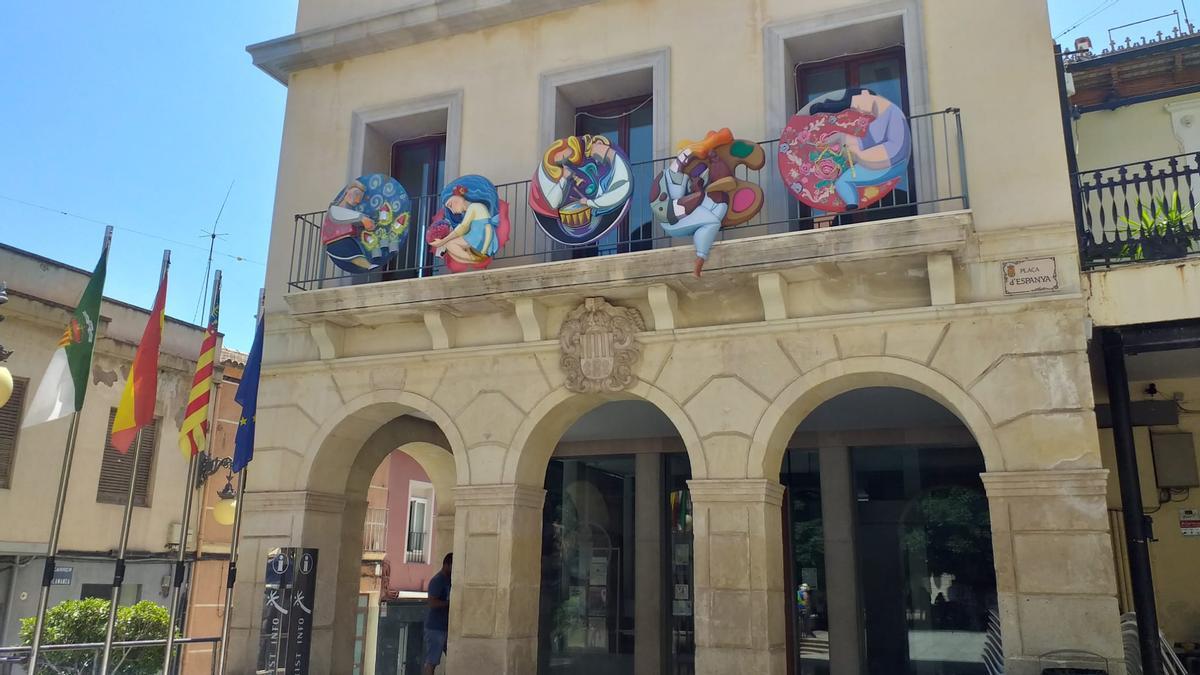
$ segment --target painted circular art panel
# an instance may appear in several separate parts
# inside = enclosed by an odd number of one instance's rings
[[[330,204],[321,226],[322,242],[331,261],[339,268],[352,273],[370,271],[386,265],[399,251],[407,239],[411,218],[411,200],[400,183],[385,174],[377,173],[362,176],[351,182],[341,190]]]
[[[788,189],[798,200],[811,207],[827,213],[838,213],[867,207],[883,198],[906,180],[912,145],[908,121],[900,106],[868,89],[855,89],[832,92],[813,100],[790,119],[780,137],[778,157],[781,176]]]
[[[581,245],[590,243],[600,238],[628,212],[633,186],[629,162],[621,150],[604,136],[583,135],[558,139],[547,149],[530,185],[529,204],[539,225],[550,238],[562,244]]]
[[[508,203],[500,199],[494,184],[482,176],[468,175],[452,181],[443,188],[439,196],[439,209],[426,233],[426,242],[435,256],[440,257],[451,273],[482,269],[490,265],[494,256],[506,245],[511,232]]]

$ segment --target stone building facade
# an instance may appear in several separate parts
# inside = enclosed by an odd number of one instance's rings
[[[910,467],[867,487],[880,448],[931,448],[967,474],[986,504],[986,583],[1008,673],[1034,673],[1048,652],[1081,649],[1117,664],[1122,658],[1106,497],[1087,352],[1089,335],[1044,3],[702,1],[684,16],[667,0],[342,5],[303,0],[296,34],[249,48],[258,65],[290,87],[266,289],[267,332],[256,454],[246,497],[241,549],[247,561],[264,561],[277,546],[321,549],[313,650],[313,672],[348,672],[369,477],[392,450],[406,451],[423,466],[438,495],[434,542],[456,553],[447,672],[544,673],[554,658],[611,659],[613,672],[657,673],[682,662],[695,673],[785,673],[794,662],[838,673],[864,672],[868,663],[981,660],[985,627],[971,633],[972,657],[934,656],[944,641],[928,599],[912,604],[939,576],[929,560],[880,593],[868,589],[879,531],[904,547],[914,510],[873,522],[872,495],[938,474],[916,451]],[[701,277],[691,276],[693,251],[678,240],[613,255],[564,259],[549,252],[479,272],[358,283],[313,277],[298,269],[297,228],[349,179],[380,167],[397,141],[435,132],[445,135],[445,174],[480,173],[499,183],[527,178],[544,144],[597,99],[649,95],[652,157],[669,157],[676,141],[727,125],[743,137],[776,139],[793,106],[798,66],[899,45],[910,116],[956,109],[964,127],[958,148],[945,135],[913,146],[917,172],[962,184],[954,205],[927,203],[899,215],[830,228],[792,227],[782,187],[768,187],[768,224],[717,243]],[[627,456],[625,479],[602,482],[626,500],[606,531],[638,552],[609,559],[642,588],[578,649],[547,613],[547,567],[555,536],[575,535],[558,507],[598,499],[556,477],[607,466]],[[819,467],[820,569],[815,573],[828,606],[816,658],[793,609],[797,573],[807,579],[794,535],[796,459],[807,451]],[[249,562],[235,589],[234,671],[253,670],[264,575]],[[622,325],[594,331],[605,345],[636,350],[628,376],[610,376],[605,363],[579,364],[571,323],[588,311],[624,317]],[[1013,293],[1006,281],[1006,262],[1051,259],[1056,282],[1033,293]],[[667,486],[676,469],[649,456],[678,456],[685,482]],[[903,633],[889,651],[865,635]],[[667,493],[690,500],[690,511],[671,523],[677,504]],[[609,458],[572,469],[571,458]],[[916,504],[918,488],[891,501]],[[658,571],[687,569],[672,581]]]

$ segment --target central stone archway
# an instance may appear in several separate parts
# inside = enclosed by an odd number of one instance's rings
[[[356,604],[359,590],[368,487],[375,470],[393,451],[405,452],[418,463],[432,482],[437,498],[436,542],[440,551],[449,550],[453,538],[454,486],[470,473],[461,448],[461,439],[449,416],[431,401],[407,392],[377,390],[351,400],[331,413],[310,444],[295,489],[306,494],[315,506],[296,516],[304,519],[299,529],[301,545],[319,549],[317,606],[313,632],[315,669],[323,650],[327,652],[329,672],[351,672],[353,661]]]

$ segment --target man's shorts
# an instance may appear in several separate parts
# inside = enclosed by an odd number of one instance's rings
[[[440,664],[442,656],[445,651],[447,642],[447,631],[432,630],[427,628],[424,631],[424,651],[425,649],[424,663],[435,667]]]

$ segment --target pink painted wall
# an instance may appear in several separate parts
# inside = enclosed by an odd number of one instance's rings
[[[390,566],[389,591],[424,591],[430,579],[440,567],[440,561],[433,561],[429,564],[405,563],[405,543],[407,531],[409,490],[411,480],[429,482],[429,478],[417,462],[405,453],[397,451],[391,454],[389,459],[387,541],[385,558]],[[433,549],[432,519],[428,551]],[[434,513],[435,503],[429,503],[430,513]]]

